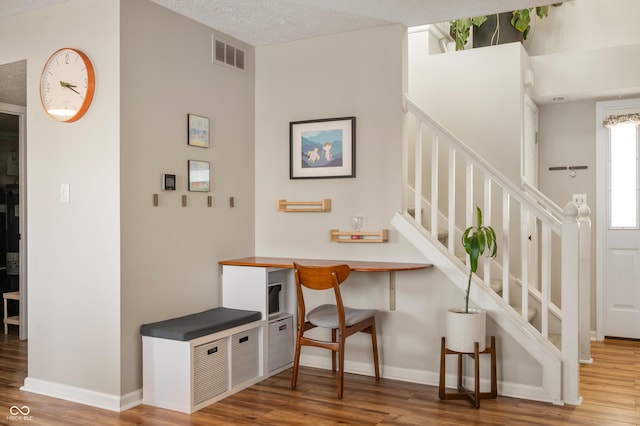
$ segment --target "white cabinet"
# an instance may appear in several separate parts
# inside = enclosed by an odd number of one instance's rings
[[[143,354],[143,403],[154,406],[187,413],[192,413],[206,406],[229,396],[266,378],[260,366],[265,348],[260,343],[264,341],[265,329],[264,321],[260,320],[245,324],[191,340],[185,341],[146,336],[142,336]]]
[[[268,318],[268,332],[263,334],[264,362],[263,368],[269,376],[290,368],[293,364],[293,356],[295,337],[296,314],[297,310],[293,272],[289,269],[249,266],[223,265],[222,278],[222,305],[227,308],[231,308],[257,311],[261,312],[263,318]]]
[[[281,318],[270,320],[268,327],[268,337],[269,341],[268,352],[268,371],[278,371],[284,368],[289,368],[293,359],[294,349],[293,343],[295,338],[294,329],[293,316],[289,315]]]

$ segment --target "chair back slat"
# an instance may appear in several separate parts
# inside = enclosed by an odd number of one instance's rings
[[[348,265],[344,264],[328,266],[305,266],[295,263],[294,264],[294,268],[296,276],[296,280],[302,285],[313,290],[324,290],[334,288],[332,275],[334,272],[339,286],[350,274],[350,268]]]

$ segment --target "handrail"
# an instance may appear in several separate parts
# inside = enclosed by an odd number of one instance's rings
[[[405,95],[402,109],[415,118],[415,131],[414,174],[415,184],[413,201],[415,210],[414,222],[433,237],[439,237],[438,228],[441,215],[447,220],[448,236],[448,250],[451,260],[456,255],[452,236],[458,228],[456,203],[461,201],[465,206],[466,217],[463,227],[472,225],[476,196],[483,204],[485,223],[491,224],[493,206],[501,203],[492,197],[494,184],[502,193],[501,229],[502,261],[485,259],[482,268],[483,276],[478,278],[488,286],[492,283],[492,269],[500,270],[503,284],[502,299],[508,306],[519,298],[522,319],[528,322],[527,314],[532,290],[539,288],[538,299],[541,311],[540,325],[536,339],[543,339],[550,343],[551,335],[561,329],[563,365],[562,392],[565,402],[579,402],[577,368],[579,339],[577,326],[580,309],[578,302],[579,284],[584,285],[584,274],[579,273],[578,260],[591,249],[582,247],[579,234],[578,207],[570,202],[562,209],[524,179],[520,186],[513,183]],[[561,310],[554,309],[556,318],[562,317],[560,324],[550,322],[551,289],[555,288],[554,279],[560,284]],[[513,259],[515,272],[520,265],[521,297],[509,297],[509,286]],[[456,184],[458,154],[464,158],[465,181]],[[448,209],[445,217],[438,207],[441,191],[448,192]],[[532,234],[541,237],[540,254],[531,250]],[[448,168],[439,152],[440,140],[448,147]],[[422,186],[431,178],[431,193],[429,198],[423,197]],[[556,254],[551,241],[555,233],[560,242],[560,254]],[[539,271],[530,262],[532,252],[540,262]],[[430,216],[424,219],[417,212],[426,211],[426,204],[430,205]],[[431,142],[423,140],[423,128],[428,130]],[[518,215],[510,207],[516,201],[520,207]],[[407,177],[411,170],[407,168],[404,184],[408,186]],[[430,153],[423,153],[423,149],[430,146]],[[560,268],[554,268],[555,262],[561,262]],[[518,232],[511,233],[511,223]],[[519,216],[519,221],[513,221],[512,216]],[[475,183],[476,176],[483,177]],[[484,190],[477,190],[484,184]]]
[[[405,111],[411,112],[420,118],[422,121],[427,122],[439,133],[446,137],[450,142],[468,158],[473,160],[476,164],[483,172],[508,191],[513,198],[533,212],[551,228],[555,233],[561,233],[561,221],[539,205],[533,202],[528,198],[524,196],[520,188],[504,176],[492,166],[479,156],[465,144],[435,119],[427,114],[405,94],[404,105]]]
[[[531,184],[524,178],[522,180],[522,184],[525,189],[530,192],[535,199],[547,209],[552,215],[560,220],[562,217],[563,212],[561,208],[545,195],[537,188]]]

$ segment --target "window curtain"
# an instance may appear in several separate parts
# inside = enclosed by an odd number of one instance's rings
[[[608,117],[603,121],[603,126],[607,128],[611,128],[617,125],[622,124],[631,124],[640,125],[640,113],[633,113],[631,114],[617,115],[613,115]]]

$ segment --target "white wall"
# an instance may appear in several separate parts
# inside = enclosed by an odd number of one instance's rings
[[[633,0],[613,0],[605,2],[594,0],[567,1],[560,7],[550,8],[549,17],[542,20],[537,20],[535,30],[524,44],[530,57],[535,77],[532,96],[538,104],[549,104],[554,96],[564,96],[570,101],[578,101],[597,98],[632,97],[640,92],[640,28],[636,23],[636,18],[640,12],[640,2]]]
[[[392,229],[387,243],[342,244],[330,242],[330,229],[350,230],[350,216],[364,215],[364,230],[371,231],[389,228],[389,220],[400,208],[401,158],[403,122],[402,104],[404,27],[395,25],[381,28],[257,48],[256,99],[256,255],[314,258],[384,260],[425,262],[423,258]],[[356,116],[356,178],[289,180],[289,122],[303,120],[345,116]],[[430,272],[398,273],[398,312],[388,312],[387,274],[352,274],[349,285],[344,286],[345,297],[360,306],[373,305],[385,311],[380,316],[384,365],[414,367],[429,362],[417,355],[428,349],[424,341],[416,342],[411,355],[391,350],[390,342],[405,339],[407,335],[395,333],[398,328],[414,329],[415,304],[429,305],[427,290],[422,284]],[[326,198],[333,200],[330,213],[282,213],[276,211],[277,200],[311,201]],[[361,346],[347,351],[347,360],[369,359],[371,355],[364,337]]]
[[[514,43],[485,48],[457,51],[435,55],[427,55],[424,33],[412,33],[409,42],[409,95],[419,106],[490,163],[506,177],[519,185],[520,177],[522,128],[523,88],[521,66],[523,51],[520,44]]]
[[[141,388],[141,343],[139,328],[142,324],[194,313],[221,305],[219,260],[253,255],[254,194],[253,189],[254,56],[252,48],[148,1],[124,1],[122,5],[121,18],[122,103],[121,160],[122,314],[122,395]],[[247,72],[242,73],[211,62],[211,35],[245,49]],[[188,192],[187,160],[209,161],[211,169],[211,193]],[[187,116],[189,112],[210,118],[210,148],[187,146]],[[173,192],[163,192],[160,185],[162,173],[177,174],[177,189]],[[159,194],[159,207],[152,206],[153,193]],[[188,207],[181,206],[181,195],[188,196]],[[213,207],[207,207],[208,195],[214,196]],[[228,199],[235,196],[235,208],[230,208]]]
[[[536,18],[530,34],[524,44],[530,56],[585,50],[596,50],[615,46],[635,44],[640,43],[640,28],[637,24],[637,17],[640,10],[640,4],[635,0],[576,0],[564,2],[561,7],[551,7],[547,18],[540,20]]]
[[[29,284],[29,378],[35,384],[64,385],[114,397],[134,392],[140,385],[139,324],[219,304],[218,259],[252,255],[255,211],[255,255],[408,261],[426,261],[391,229],[388,244],[330,244],[329,228],[348,229],[351,215],[364,215],[366,231],[387,228],[391,217],[400,207],[402,111],[401,98],[405,88],[403,59],[405,28],[394,26],[259,48],[256,55],[259,66],[255,81],[255,157],[252,149],[253,127],[251,74],[241,75],[206,62],[212,31],[144,2],[122,2],[123,11],[133,15],[120,17],[120,3],[95,0],[72,0],[57,6],[2,20],[0,64],[27,59]],[[398,273],[398,312],[387,311],[386,275],[354,274],[350,290],[360,303],[380,307],[381,350],[386,374],[428,382],[436,376],[445,309],[462,300],[438,271]],[[288,122],[348,115],[357,116],[357,163],[355,179],[289,180]],[[95,99],[87,115],[75,124],[57,124],[44,115],[37,96],[41,66],[51,53],[62,46],[82,48],[95,63],[97,83]],[[160,193],[161,207],[151,207],[151,194],[158,192],[161,172],[175,172],[183,186],[188,158],[212,161],[214,207],[205,209],[202,194],[189,194],[189,208],[179,207],[179,196],[186,193],[184,186],[173,194]],[[503,342],[501,348],[503,381],[535,384],[537,369],[527,361],[526,351]],[[205,151],[186,146],[186,113],[197,113],[212,118],[212,147]],[[333,199],[332,213],[293,214],[276,212],[277,199],[299,200]],[[455,116],[461,104],[449,94],[459,83],[441,88],[432,96]],[[508,91],[500,95],[488,90],[490,97],[478,109],[494,110],[510,124],[513,110],[493,106],[497,98],[514,96]],[[58,203],[59,183],[71,183],[71,204]],[[366,340],[361,340],[348,359],[367,359]],[[479,134],[481,123],[462,128],[460,136]],[[227,208],[228,196],[236,196],[236,209]],[[508,138],[508,148],[519,151],[520,143]],[[482,148],[493,154],[493,135]],[[473,101],[463,103],[465,110],[479,107]],[[516,78],[498,74],[511,86]],[[165,98],[156,88],[168,89]],[[194,71],[184,64],[198,64]]]
[[[29,353],[28,376],[31,386],[45,386],[50,390],[59,384],[109,395],[120,395],[120,262],[119,85],[120,81],[119,48],[119,3],[94,0],[73,0],[56,6],[5,19],[0,26],[0,64],[27,59],[27,196],[29,324]],[[71,124],[56,123],[43,113],[39,96],[39,78],[44,63],[53,52],[62,47],[80,48],[90,57],[96,70],[96,91],[91,107],[83,119]],[[60,183],[70,183],[70,204],[59,203]]]
[[[256,52],[258,68],[256,78],[256,212],[256,255],[296,255],[302,250],[310,257],[330,256],[335,258],[404,259],[417,256],[392,231],[387,244],[336,244],[329,241],[329,229],[350,230],[350,216],[364,215],[364,230],[373,231],[389,227],[389,220],[400,207],[401,158],[403,115],[402,111],[403,51],[404,27],[389,26],[380,29],[319,38],[258,48]],[[289,122],[294,121],[345,116],[356,116],[356,178],[289,180]],[[332,198],[331,213],[293,214],[276,212],[277,200],[309,201]]]
[[[254,226],[253,161],[254,56],[252,48],[237,43],[247,51],[248,73],[239,73],[211,63],[211,37],[214,31],[147,1],[106,2],[101,0],[78,0],[3,20],[0,30],[0,64],[27,59],[27,129],[29,340],[29,367],[27,389],[115,409],[138,398],[142,375],[139,325],[221,305],[218,260],[252,254]],[[41,68],[50,54],[62,47],[82,48],[93,62],[96,72],[96,93],[89,112],[75,124],[63,124],[52,121],[42,111],[38,93]],[[186,192],[188,159],[211,161],[212,192],[205,195]],[[212,144],[208,149],[187,146],[187,113],[210,117]],[[173,193],[160,192],[160,173],[176,173],[179,189]],[[70,183],[71,204],[59,204],[59,184]],[[153,193],[160,193],[160,207],[152,207]],[[181,207],[180,196],[188,195],[188,207]],[[213,208],[206,205],[206,195],[214,196]],[[228,197],[235,196],[236,208],[229,208]]]
[[[426,48],[427,32],[414,32],[409,35],[409,83],[408,95],[423,110],[484,159],[506,178],[519,186],[521,181],[524,95],[523,72],[527,64],[526,54],[520,44],[516,43],[430,55]],[[459,155],[456,161],[456,180],[458,187],[456,194],[456,223],[465,224],[466,195],[459,185],[466,180],[465,158]],[[442,146],[439,150],[439,182],[448,182],[448,152]],[[492,223],[502,223],[502,198],[498,193],[492,197]],[[423,130],[423,165],[431,162],[431,135]],[[516,277],[520,272],[519,251],[511,249],[510,253],[511,259],[511,271]],[[517,209],[512,205],[510,222],[512,235],[520,235]],[[428,200],[431,196],[431,173],[423,170],[423,192]],[[440,210],[447,215],[449,192],[440,190],[438,194]],[[474,185],[476,193],[483,193],[483,179],[476,175]],[[445,231],[446,224],[441,220],[440,232]],[[408,132],[414,132],[412,124]],[[410,142],[415,139],[410,133]],[[460,246],[458,251],[465,253]],[[520,247],[516,243],[511,247]]]
[[[540,190],[562,208],[571,199],[573,194],[587,194],[587,203],[591,209],[592,237],[592,257],[591,270],[592,283],[591,288],[592,316],[591,320],[592,330],[595,330],[596,321],[595,308],[595,271],[596,187],[596,164],[595,101],[584,101],[553,105],[548,105],[540,108],[540,117],[539,149],[540,157],[539,182]],[[550,171],[549,167],[557,166],[588,166],[587,170],[576,170],[576,177],[571,177],[568,171]]]
[[[391,228],[389,242],[382,244],[339,244],[329,242],[329,229],[350,230],[349,218],[357,213],[365,217],[364,230],[387,228],[394,212],[401,209],[402,140],[404,119],[401,104],[405,75],[403,64],[405,29],[399,25],[257,48],[256,101],[256,255],[307,258],[351,259],[428,262]],[[438,381],[440,339],[443,334],[446,309],[462,304],[462,296],[439,270],[397,272],[397,311],[390,311],[388,305],[388,278],[386,274],[353,273],[343,287],[344,297],[352,306],[378,308],[379,344],[384,377],[434,384]],[[289,122],[308,119],[350,116],[357,117],[357,163],[355,179],[289,180]],[[501,378],[504,383],[539,385],[540,369],[521,347],[512,344],[490,321],[489,332],[498,336],[501,364]],[[370,345],[366,336],[350,338],[346,355],[346,368],[372,375]],[[276,211],[276,200],[309,201],[332,198],[331,213],[280,213]],[[303,351],[303,363],[327,366],[328,353],[308,348]],[[508,393],[515,388],[506,386]]]
[[[596,207],[596,160],[595,105],[597,100],[628,98],[640,95],[640,28],[634,22],[640,11],[640,2],[633,0],[613,0],[605,2],[594,0],[580,0],[566,3],[560,7],[551,9],[550,17],[539,22],[538,30],[525,44],[531,57],[531,64],[535,77],[532,95],[540,107],[539,139],[540,169],[540,189],[560,206],[564,206],[573,194],[587,194],[587,201],[591,209],[592,237],[592,270],[591,274],[592,330],[596,327],[595,297],[596,233],[597,214]],[[568,172],[548,171],[549,166],[587,165],[589,169],[577,171],[573,179]],[[565,96],[568,102],[552,104],[551,98],[558,95]]]

